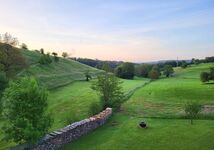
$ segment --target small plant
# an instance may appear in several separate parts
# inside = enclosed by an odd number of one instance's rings
[[[95,102],[91,104],[89,108],[89,115],[92,116],[97,114],[102,111],[102,104],[98,103],[99,102]]]
[[[197,118],[199,113],[200,113],[202,109],[202,105],[199,104],[195,102],[190,102],[186,103],[184,110],[185,108],[185,112],[188,119],[189,117],[191,124],[193,124],[193,119]]]

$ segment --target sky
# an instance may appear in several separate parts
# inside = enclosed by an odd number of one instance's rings
[[[64,51],[69,53],[73,57],[79,57],[106,60],[118,60],[136,62],[142,62],[159,60],[182,59],[201,58],[214,55],[214,0],[0,0],[1,9],[0,18],[0,34],[7,32],[19,39],[20,43],[26,43],[31,50],[44,48],[45,52],[56,52],[60,55]]]

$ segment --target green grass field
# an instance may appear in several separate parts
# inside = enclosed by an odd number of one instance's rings
[[[158,80],[150,82],[150,80],[141,78],[136,78],[133,80],[122,80],[124,93],[130,96],[122,105],[120,112],[116,112],[104,126],[68,145],[63,149],[90,149],[113,149],[117,150],[124,149],[161,149],[165,150],[194,149],[203,149],[212,150],[214,146],[212,139],[214,139],[214,128],[213,113],[208,114],[209,117],[202,116],[199,120],[194,121],[194,125],[190,125],[189,120],[183,119],[183,107],[186,101],[197,101],[204,105],[214,105],[214,84],[201,84],[199,77],[200,72],[208,70],[214,63],[202,64],[196,66],[192,66],[185,69],[175,68],[175,75],[171,78],[162,78]],[[23,50],[22,53],[27,59],[30,65],[28,69],[19,73],[20,76],[27,75],[35,76],[41,83],[49,89],[48,104],[49,104],[48,111],[52,114],[54,121],[51,131],[61,128],[68,124],[68,120],[75,121],[89,117],[89,107],[91,103],[100,101],[97,93],[90,88],[92,81],[88,82],[84,81],[84,74],[88,69],[92,75],[98,74],[102,71],[87,66],[71,60],[64,59],[60,59],[59,63],[53,63],[47,66],[43,66],[37,63],[40,53]],[[1,140],[0,143],[0,150],[4,150],[16,144]],[[139,128],[138,124],[141,120],[145,120],[148,124],[150,128],[144,129]],[[0,131],[0,139],[4,136]],[[3,123],[0,119],[0,128]]]
[[[21,71],[18,75],[21,76],[29,75],[30,76],[34,76],[41,84],[45,86],[49,89],[57,88],[58,87],[67,85],[75,81],[84,80],[85,80],[85,72],[89,71],[90,75],[93,77],[98,74],[102,72],[102,71],[92,67],[85,65],[73,60],[60,58],[58,63],[57,61],[57,63],[53,61],[51,64],[47,65],[42,65],[38,63],[39,59],[41,55],[40,53],[33,51],[25,50],[21,50],[24,57],[27,58],[27,62],[31,65],[26,69]]]
[[[111,149],[119,150],[130,149],[150,149],[177,150],[202,149],[211,150],[214,148],[214,144],[212,140],[214,137],[214,121],[212,116],[207,121],[205,117],[195,121],[191,126],[189,120],[185,119],[181,119],[183,114],[183,107],[186,101],[197,101],[202,104],[214,105],[214,84],[202,84],[199,79],[200,72],[207,70],[214,65],[214,63],[209,64],[201,64],[197,66],[193,66],[186,69],[176,68],[175,76],[171,78],[154,81],[136,91],[133,96],[122,105],[121,111],[113,115],[113,116],[107,124],[93,132],[64,147],[65,150],[75,149],[79,150],[83,149],[96,150],[102,149],[106,150]],[[145,129],[138,128],[138,123],[142,120],[145,120],[148,124],[149,128]],[[213,113],[208,114],[213,116]]]

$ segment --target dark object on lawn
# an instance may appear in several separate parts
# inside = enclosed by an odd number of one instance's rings
[[[140,127],[145,128],[147,127],[146,123],[142,121],[142,122],[139,123]]]

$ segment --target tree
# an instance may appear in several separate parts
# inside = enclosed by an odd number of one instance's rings
[[[86,71],[85,73],[86,81],[88,81],[92,78],[90,74],[89,75],[89,71]]]
[[[67,52],[63,52],[62,55],[63,58],[67,58],[68,57],[68,53]]]
[[[27,62],[25,58],[22,55],[19,49],[16,48],[8,44],[4,44],[0,43],[0,70],[4,71],[6,73],[7,77],[10,77],[14,75],[15,73],[16,72],[23,68],[27,67]]]
[[[3,35],[3,43],[4,43],[14,46],[18,45],[18,39],[14,37],[12,37],[12,35],[7,32],[4,34]]]
[[[42,54],[44,54],[44,49],[42,47],[40,50],[41,55]]]
[[[1,97],[2,99],[2,93],[7,86],[8,82],[8,80],[6,76],[6,73],[2,71],[0,71],[0,115],[1,117],[2,107],[2,102]]]
[[[163,74],[167,76],[165,77],[167,77],[171,76],[174,72],[173,67],[170,65],[165,65],[163,69]]]
[[[202,82],[208,82],[209,80],[209,73],[207,72],[203,72],[200,74],[200,78]]]
[[[12,140],[17,143],[21,143],[25,142],[29,143],[33,143],[43,136],[47,133],[49,127],[51,126],[52,120],[49,114],[46,113],[48,105],[47,100],[47,91],[39,86],[37,82],[34,78],[25,77],[9,83],[9,87],[4,91],[3,96],[3,116],[5,123],[3,129],[6,140]]]
[[[57,53],[56,52],[52,52],[52,54],[54,57],[54,61],[57,62],[59,61],[59,58]]]
[[[193,119],[195,119],[198,115],[202,109],[202,105],[199,104],[195,102],[190,102],[186,104],[184,109],[187,117],[190,119],[191,123],[192,125],[193,123]]]
[[[27,45],[24,43],[22,43],[21,48],[24,49],[28,49]]]
[[[154,65],[152,69],[149,73],[149,78],[154,79],[158,79],[161,74],[160,75],[160,71],[158,67],[158,66],[155,65],[155,67]]]
[[[106,73],[103,74],[98,76],[98,80],[92,84],[92,89],[97,91],[99,93],[102,105],[103,105],[103,109],[107,108],[108,107],[118,107],[121,102],[123,95],[121,84],[122,82],[116,77],[112,74],[110,74],[106,72]]]
[[[115,71],[116,76],[121,77],[119,78],[129,79],[133,79],[135,71],[135,68],[133,63],[129,63],[127,62],[125,63],[124,63],[117,67]]]
[[[183,68],[183,69],[187,67],[189,65],[184,61],[182,61],[181,68]]]
[[[149,74],[150,70],[151,72],[152,66],[153,65],[147,64],[140,64],[142,65],[137,65],[135,70],[135,74],[138,76],[144,77],[147,78]]]

